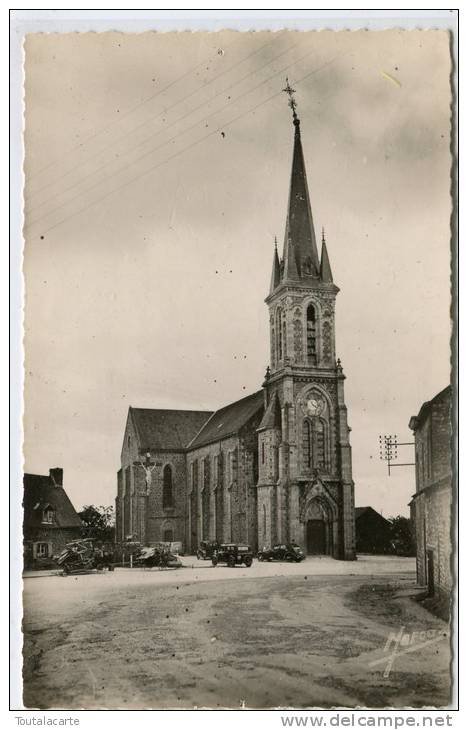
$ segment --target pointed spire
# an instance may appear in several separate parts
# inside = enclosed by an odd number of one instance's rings
[[[275,244],[273,260],[271,280],[270,289],[270,295],[274,291],[280,282],[280,264],[278,255],[277,244],[277,239],[275,235]]]
[[[289,104],[293,113],[293,122],[295,129],[293,157],[287,218],[284,243],[284,262],[288,260],[289,266],[284,268],[283,279],[291,278],[291,274],[295,268],[296,275],[292,278],[302,278],[308,276],[319,277],[319,260],[309,196],[300,131],[300,121],[296,112],[297,104],[293,96],[294,92],[287,78],[287,84],[284,90],[289,95]],[[294,258],[295,265],[291,264]]]
[[[322,249],[321,253],[320,276],[321,280],[326,283],[332,283],[333,279],[326,245],[324,228],[322,228]]]
[[[271,398],[264,414],[262,421],[257,430],[261,430],[274,428],[279,429],[281,428],[281,410],[277,392],[275,391],[274,395]]]

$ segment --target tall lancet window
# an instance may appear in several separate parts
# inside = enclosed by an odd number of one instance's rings
[[[303,464],[306,471],[312,467],[312,430],[310,421],[306,418],[303,423]]]
[[[172,470],[170,466],[166,465],[163,472],[163,509],[169,508],[173,507],[173,491]]]
[[[277,361],[281,361],[283,358],[283,331],[282,314],[282,310],[279,306],[276,311],[276,325],[277,351]]]
[[[313,365],[317,365],[317,320],[315,307],[311,304],[307,307],[307,320],[306,324],[307,334],[307,356],[308,364]]]
[[[325,437],[325,425],[322,419],[314,419],[314,441],[313,445],[314,457],[314,467],[324,470],[326,467],[326,455],[325,448],[326,450]]]
[[[315,417],[311,419],[304,419],[303,423],[302,436],[303,469],[307,471],[313,468],[322,471],[328,471],[330,466],[329,461],[328,424],[323,418]]]

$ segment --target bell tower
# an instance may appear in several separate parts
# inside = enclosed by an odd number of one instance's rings
[[[321,253],[319,258],[306,175],[300,128],[294,91],[287,80],[286,88],[293,117],[294,135],[293,157],[282,258],[280,259],[275,241],[270,289],[266,302],[269,311],[270,363],[264,382],[265,414],[259,429],[258,531],[259,547],[277,542],[296,542],[309,554],[327,554],[340,559],[355,559],[354,498],[347,412],[344,400],[344,373],[335,353],[335,301],[339,288],[334,284],[323,228],[321,239]]]

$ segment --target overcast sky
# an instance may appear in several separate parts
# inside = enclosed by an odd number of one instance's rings
[[[214,409],[259,389],[269,357],[267,309],[263,301],[269,286],[274,235],[283,240],[294,130],[283,89],[286,74],[295,87],[316,233],[324,226],[335,281],[341,290],[337,300],[336,348],[345,372],[357,506],[369,504],[386,515],[408,512],[407,504],[415,489],[413,468],[395,469],[389,479],[378,452],[379,433],[393,433],[409,441],[408,418],[450,382],[450,65],[448,35],[443,31],[323,32],[306,33],[52,34],[28,35],[25,46],[26,151],[25,254],[25,471],[45,474],[52,465],[64,467],[66,488],[75,506],[114,503],[120,451],[128,407]],[[411,447],[400,452],[401,461],[414,461]]]

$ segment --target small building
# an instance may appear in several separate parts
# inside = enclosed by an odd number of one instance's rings
[[[452,586],[451,557],[452,464],[452,450],[451,446],[452,432],[451,420],[452,402],[452,388],[448,386],[429,401],[423,404],[417,416],[410,418],[409,427],[414,432],[416,477],[416,491],[410,503],[411,515],[414,526],[417,549],[417,579],[419,584],[427,586],[429,596],[433,596],[449,609]]]
[[[24,495],[23,500],[24,516],[23,523],[24,565],[25,569],[35,569],[49,567],[52,563],[52,557],[60,552],[67,543],[80,537],[81,527],[81,521],[77,513],[63,487],[63,468],[51,468],[48,476],[24,473]]]
[[[384,554],[392,552],[391,535],[391,526],[390,522],[374,509],[371,506],[355,507],[356,543],[356,551],[359,553],[365,553]]]

